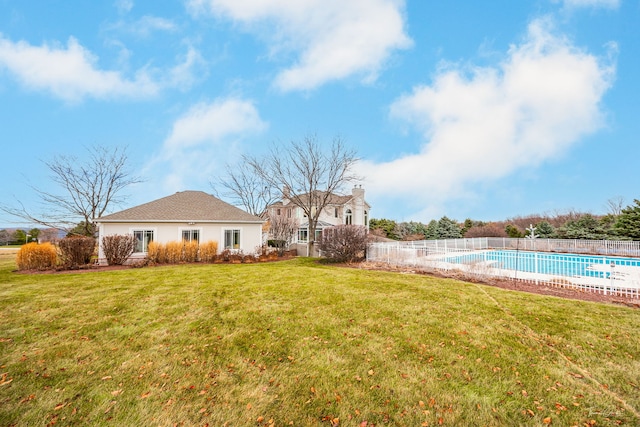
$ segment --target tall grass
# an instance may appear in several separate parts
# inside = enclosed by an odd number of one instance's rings
[[[640,327],[640,311],[629,308],[530,295],[446,279],[322,266],[305,259],[274,263],[223,265],[187,265],[76,274],[26,275],[12,273],[13,260],[0,261],[0,425],[87,425],[356,425],[563,425],[639,425],[640,348],[636,337]]]
[[[199,250],[199,257],[201,261],[207,263],[214,262],[216,258],[218,249],[218,241],[206,241],[200,245]]]
[[[217,251],[218,245],[216,241],[208,241],[200,244],[196,241],[171,241],[164,244],[153,242],[149,242],[147,257],[152,263],[158,264],[162,264],[166,263],[175,264],[183,262],[190,263],[201,261],[206,263],[215,262],[217,255]]]
[[[43,270],[49,269],[55,267],[57,263],[57,249],[52,244],[48,243],[39,244],[35,242],[24,244],[17,252],[16,259],[17,266],[21,270],[32,270],[30,269]]]

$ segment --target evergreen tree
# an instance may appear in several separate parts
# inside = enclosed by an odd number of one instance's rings
[[[462,236],[465,236],[466,232],[475,225],[476,225],[472,219],[468,218],[464,220],[463,226],[461,232]]]
[[[438,227],[438,221],[434,220],[431,220],[427,226],[425,232],[425,236],[427,240],[432,240],[437,239],[439,238]]]
[[[383,231],[386,237],[393,239],[398,239],[398,237],[395,233],[396,223],[394,220],[384,219],[385,218],[379,219],[371,218],[369,222],[369,227],[372,231],[378,229]]]
[[[560,238],[573,239],[578,239],[595,240],[606,239],[609,237],[607,230],[599,220],[590,214],[586,214],[577,219],[570,220],[563,226],[558,229],[557,232]]]
[[[640,240],[640,200],[636,199],[634,201],[634,205],[630,205],[623,209],[617,219],[613,227],[614,232],[617,236],[630,238],[634,240]]]
[[[27,238],[27,234],[24,230],[20,229],[18,229],[14,232],[12,240],[16,244],[22,244],[26,243]]]
[[[555,235],[555,228],[547,221],[540,221],[536,226],[536,234],[541,238],[553,238]]]
[[[461,229],[459,225],[456,221],[452,220],[445,216],[444,216],[437,222],[437,229],[438,239],[451,239],[462,238]]]
[[[74,228],[70,229],[66,235],[67,237],[74,236],[85,236],[92,237],[96,234],[97,230],[91,232],[92,228],[84,221],[80,221]]]
[[[509,224],[505,226],[505,231],[509,237],[514,238],[520,238],[524,237],[524,235],[517,226],[516,226],[512,224]]]
[[[427,228],[425,225],[419,222],[409,221],[411,222],[404,222],[398,223],[394,229],[394,233],[399,239],[404,240],[421,240],[425,239]]]

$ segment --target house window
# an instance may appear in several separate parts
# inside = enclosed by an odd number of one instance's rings
[[[337,218],[338,218],[338,216],[339,212],[337,207],[335,207],[334,210],[334,217]]]
[[[349,209],[348,208],[345,214],[345,224],[350,225],[352,224],[352,211]]]
[[[224,231],[224,244],[225,249],[240,249],[240,229],[230,229]]]
[[[364,225],[367,226],[368,226],[368,212],[366,209],[364,212]]]
[[[281,209],[278,208],[277,211],[277,215],[280,216],[281,214]]]
[[[148,252],[148,244],[154,240],[154,230],[133,230],[133,234],[136,240],[135,252],[140,253],[144,253]]]
[[[308,233],[308,228],[300,228],[298,231],[298,242],[301,243],[307,243],[308,241],[309,231]],[[318,227],[315,231],[315,241],[319,241],[321,239],[322,233],[322,229]]]
[[[200,231],[198,230],[182,230],[182,239],[183,241],[199,243],[199,239]]]

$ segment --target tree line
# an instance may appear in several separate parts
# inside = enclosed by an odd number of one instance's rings
[[[0,246],[11,245],[21,245],[29,242],[46,241],[57,241],[59,233],[57,229],[49,228],[45,229],[33,228],[29,230],[17,229],[0,229]]]
[[[611,212],[605,215],[596,215],[571,211],[549,215],[533,215],[511,218],[503,221],[487,222],[467,218],[462,223],[444,216],[438,220],[433,220],[426,224],[421,222],[398,222],[388,219],[370,219],[370,231],[376,235],[396,240],[424,240],[483,237],[504,237],[521,238],[531,235],[531,226],[535,227],[535,235],[540,238],[603,240],[640,240],[640,200],[636,199],[631,205],[617,209],[610,209]]]

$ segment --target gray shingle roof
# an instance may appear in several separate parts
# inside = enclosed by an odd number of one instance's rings
[[[353,199],[353,195],[342,195],[331,193],[328,198],[328,205],[335,205],[342,206],[346,204]],[[300,200],[307,205],[309,203],[310,193],[307,193],[299,195]],[[278,201],[268,206],[271,208],[282,206],[284,205],[283,201]],[[327,192],[317,190],[316,193],[318,197],[322,197]],[[364,200],[365,206],[370,207],[368,203]]]
[[[169,196],[99,218],[96,222],[186,222],[193,221],[216,222],[246,222],[261,223],[263,220],[202,191],[182,191]]]

